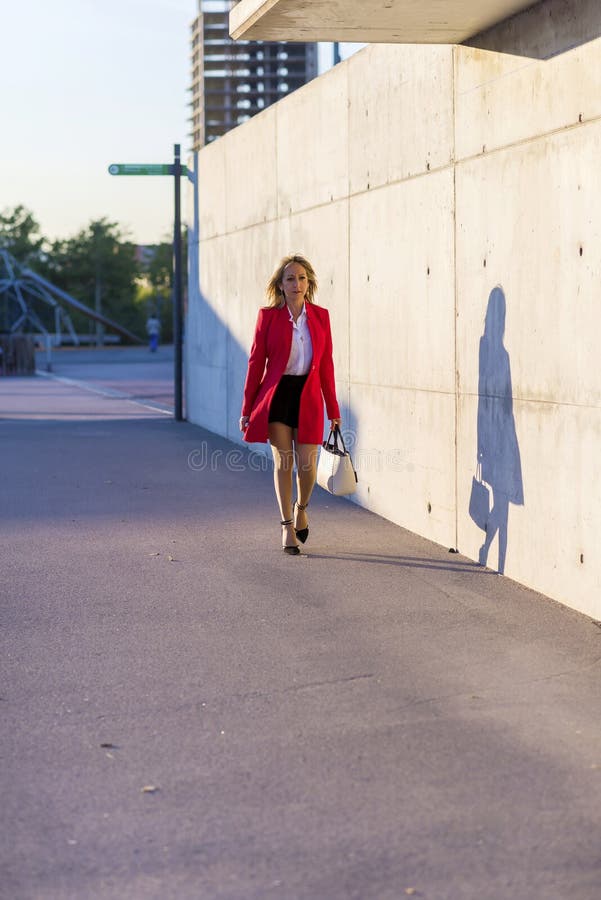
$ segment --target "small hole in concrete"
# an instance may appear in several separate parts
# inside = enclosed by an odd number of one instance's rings
[[[428,267],[427,270],[427,275],[430,275],[430,267]]]
[[[581,258],[583,255],[583,248],[582,245],[579,249],[579,254]]]
[[[368,273],[367,277],[367,281],[370,281],[370,276]]]
[[[428,513],[431,513],[432,509],[431,503],[429,502],[428,501],[427,507]]]
[[[583,115],[581,114],[579,114],[579,122],[582,123],[583,119]]]
[[[483,266],[485,267],[487,266],[487,262],[486,257],[483,261]]]
[[[583,564],[584,562],[584,555],[582,554],[580,554],[580,563]]]

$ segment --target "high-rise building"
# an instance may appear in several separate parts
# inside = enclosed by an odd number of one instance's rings
[[[229,13],[234,0],[199,0],[199,14],[191,25],[192,101],[192,150],[198,150],[315,77],[318,70],[317,45],[312,43],[245,41],[234,42],[229,35]]]

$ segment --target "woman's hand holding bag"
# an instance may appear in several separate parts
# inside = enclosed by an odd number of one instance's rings
[[[350,495],[356,491],[357,477],[350,455],[346,448],[339,428],[337,424],[330,429],[328,439],[322,443],[317,471],[317,484],[333,495],[340,496]]]

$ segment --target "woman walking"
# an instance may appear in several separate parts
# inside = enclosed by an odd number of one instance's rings
[[[340,424],[340,413],[336,397],[329,316],[327,311],[315,305],[316,277],[311,264],[301,255],[290,255],[280,262],[267,286],[268,305],[259,310],[245,383],[240,428],[247,442],[270,442],[274,460],[274,484],[281,517],[283,551],[294,556],[301,552],[297,541],[306,542],[309,531],[306,511],[316,479],[318,449],[323,439],[324,401],[332,426]],[[296,461],[296,500],[293,507],[293,474]]]

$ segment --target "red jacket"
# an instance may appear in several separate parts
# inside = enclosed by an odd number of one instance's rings
[[[287,306],[262,308],[258,315],[244,389],[242,415],[251,417],[243,439],[248,442],[266,442],[268,438],[268,421],[270,404],[278,384],[287,366],[291,348],[293,330]],[[313,354],[311,365],[301,396],[299,415],[298,443],[319,444],[323,441],[324,419],[323,409],[324,399],[329,418],[340,418],[340,413],[336,397],[330,324],[327,310],[306,301],[307,325],[311,335]]]

